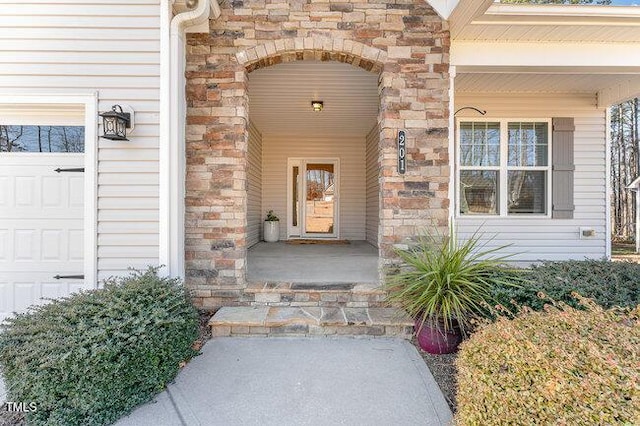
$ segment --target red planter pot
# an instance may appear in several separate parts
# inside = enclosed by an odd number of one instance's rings
[[[462,334],[457,324],[445,331],[443,326],[438,324],[434,324],[427,321],[421,324],[421,321],[416,320],[415,329],[418,342],[421,348],[425,351],[432,354],[446,354],[455,352],[462,340]]]

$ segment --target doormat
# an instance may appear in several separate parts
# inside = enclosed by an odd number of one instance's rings
[[[350,244],[350,240],[345,240],[313,239],[291,239],[286,241],[287,244],[298,245],[320,244],[327,245],[346,245]]]

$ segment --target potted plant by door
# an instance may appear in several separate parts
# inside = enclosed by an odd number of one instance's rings
[[[264,240],[267,242],[277,242],[279,239],[279,218],[274,214],[273,210],[269,210],[266,217],[264,224]]]
[[[497,257],[496,253],[507,246],[486,249],[486,243],[481,243],[477,232],[463,243],[458,241],[452,229],[448,236],[425,235],[419,238],[417,244],[409,249],[396,251],[404,264],[398,273],[388,276],[386,286],[388,303],[404,309],[414,320],[417,339],[421,348],[429,353],[440,354],[455,352],[467,330],[474,315],[481,314],[486,308],[486,303],[492,300],[491,289],[498,285],[517,285],[504,279],[496,272],[510,255]]]

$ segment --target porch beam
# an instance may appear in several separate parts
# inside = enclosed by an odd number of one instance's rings
[[[628,80],[612,86],[601,89],[597,95],[598,103],[598,107],[605,108],[640,96],[640,76],[637,78],[632,80]]]
[[[562,67],[572,67],[571,73],[576,74],[582,72],[581,67],[586,71],[595,70],[599,73],[607,74],[628,73],[640,73],[640,43],[593,43],[559,42],[534,43],[520,42],[508,42],[500,43],[483,41],[453,41],[451,49],[451,64],[457,67],[458,73],[468,72],[490,72],[489,68],[512,67],[517,67],[526,72],[545,72],[545,68]]]

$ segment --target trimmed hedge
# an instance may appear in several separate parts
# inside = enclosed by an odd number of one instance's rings
[[[501,318],[494,323],[484,326],[463,343],[457,360],[458,374],[457,410],[456,419],[460,425],[488,425],[511,424],[527,425],[552,424],[584,425],[607,424],[640,424],[640,372],[638,368],[640,341],[640,306],[632,310],[604,310],[591,301],[586,310],[578,310],[564,305],[561,309],[549,306],[546,313],[526,310],[512,320]]]
[[[553,300],[563,302],[575,308],[580,308],[580,304],[571,294],[575,292],[594,301],[605,308],[616,306],[627,307],[634,307],[640,303],[640,264],[628,262],[615,262],[604,260],[586,260],[578,261],[546,262],[528,269],[516,270],[503,270],[500,274],[504,280],[517,278],[518,287],[496,286],[492,295],[495,301],[510,309],[515,309],[511,301],[515,301],[517,305],[530,307],[535,310],[541,310],[548,301],[537,296],[541,292]]]
[[[36,402],[38,411],[27,414],[28,423],[34,425],[102,425],[111,423],[140,404],[148,401],[176,376],[180,363],[196,354],[192,347],[198,332],[198,316],[179,280],[158,277],[155,269],[151,268],[145,272],[137,272],[128,277],[108,280],[103,289],[83,292],[36,307],[9,320],[0,336],[0,369],[6,382],[9,401]]]

